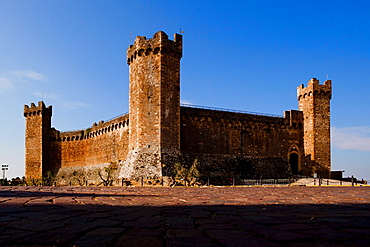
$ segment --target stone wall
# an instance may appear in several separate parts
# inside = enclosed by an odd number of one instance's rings
[[[275,117],[231,112],[192,108],[190,107],[181,107],[181,149],[183,153],[223,154],[269,157],[280,157],[286,160],[292,148],[295,147],[299,155],[303,149],[303,126],[302,113],[297,111],[291,111],[285,112],[285,117]]]
[[[303,152],[303,117],[302,112],[296,111],[287,111],[283,117],[258,115],[254,114],[238,113],[226,111],[202,109],[189,107],[181,107],[181,150],[187,165],[197,159],[200,165],[199,170],[202,177],[212,177],[223,178],[232,176],[239,178],[279,177],[287,177],[292,175],[292,170],[289,164],[289,155],[293,152],[299,156],[297,167],[298,172],[307,172],[307,167]]]
[[[102,164],[117,164],[126,159],[128,152],[128,137],[129,115],[127,114],[107,122],[100,122],[85,130],[66,132],[53,131],[53,136],[50,136],[52,145],[53,163],[54,165],[53,170],[57,173],[61,170],[68,168],[85,167]]]
[[[197,168],[199,172],[199,182],[205,184],[209,178],[212,184],[230,184],[230,179],[240,180],[243,179],[277,178],[286,178],[292,175],[290,167],[287,158],[277,157],[264,157],[241,155],[203,154],[185,154],[184,156],[185,166],[190,167],[195,161],[197,164]]]
[[[59,169],[57,175],[56,173],[55,181],[57,185],[62,186],[70,185],[75,186],[86,186],[91,185],[100,186],[121,185],[122,183],[121,179],[119,179],[119,168],[121,165],[121,163],[118,164],[114,163],[105,163],[103,164],[93,165],[73,167],[63,167]]]

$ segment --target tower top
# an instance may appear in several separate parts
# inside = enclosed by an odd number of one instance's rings
[[[168,35],[163,31],[159,31],[152,36],[154,38],[148,39],[144,36],[137,36],[132,46],[131,44],[127,50],[127,62],[129,65],[139,56],[145,56],[153,54],[171,54],[181,59],[182,55],[182,35],[175,33],[173,41],[168,39]]]
[[[325,95],[329,96],[329,99],[331,99],[332,91],[332,82],[331,80],[327,80],[323,83],[325,84],[320,84],[318,79],[314,78],[313,78],[308,81],[307,87],[305,87],[303,83],[301,86],[297,87],[297,97],[299,100],[302,96],[303,97],[314,95]]]
[[[41,113],[50,115],[51,117],[52,113],[52,107],[51,105],[47,107],[45,105],[43,101],[39,101],[37,106],[33,103],[30,104],[30,106],[26,105],[24,105],[24,115],[25,117],[35,115],[40,115]]]

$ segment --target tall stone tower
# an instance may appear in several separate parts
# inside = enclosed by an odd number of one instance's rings
[[[303,111],[304,123],[304,151],[306,156],[311,164],[313,172],[317,173],[323,177],[329,177],[331,168],[331,153],[330,130],[330,102],[332,95],[332,85],[331,80],[326,80],[323,85],[319,85],[319,80],[313,77],[305,88],[303,84],[297,88],[297,93],[299,106],[299,110]]]
[[[33,103],[31,103],[31,106],[25,105],[24,108],[24,115],[26,118],[25,143],[25,175],[26,179],[41,179],[43,174],[49,169],[51,160],[50,159],[51,155],[50,148],[49,135],[51,127],[52,106],[46,107],[43,101],[39,101],[37,106]]]
[[[133,169],[129,172],[121,173],[121,177],[130,177],[134,178],[140,176],[149,177],[162,176],[163,167],[169,165],[180,153],[180,60],[182,56],[182,36],[178,34],[174,34],[174,41],[168,39],[168,35],[161,31],[155,33],[152,39],[146,39],[146,37],[138,36],[135,41],[127,50],[127,62],[129,66],[130,79],[129,102],[129,112],[130,116],[129,131],[129,154],[125,164]]]

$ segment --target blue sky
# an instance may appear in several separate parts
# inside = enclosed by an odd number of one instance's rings
[[[87,128],[95,122],[108,119],[128,111],[128,69],[125,56],[127,48],[137,35],[150,37],[159,30],[165,31],[172,39],[174,32],[184,31],[184,45],[181,63],[181,98],[183,102],[202,105],[282,115],[284,110],[297,109],[296,87],[314,77],[324,82],[327,77],[333,81],[332,118],[332,170],[345,170],[345,176],[354,175],[359,178],[370,179],[370,98],[367,94],[370,90],[370,1],[301,1],[297,0],[273,1],[191,1],[131,1],[61,0],[57,1],[39,0],[0,0],[0,114],[0,164],[10,164],[8,177],[22,176],[24,172],[24,127],[23,106],[43,99],[47,105],[53,105],[53,126],[62,131]]]

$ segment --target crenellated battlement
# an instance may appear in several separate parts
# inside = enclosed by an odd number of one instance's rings
[[[56,136],[50,138],[51,141],[56,141],[60,142],[69,141],[79,141],[88,139],[100,136],[104,134],[108,134],[112,132],[126,128],[127,129],[129,125],[129,114],[125,114],[125,115],[118,117],[107,122],[101,121],[97,124],[95,123],[90,127],[84,130],[79,130],[63,132],[58,132]]]
[[[302,97],[305,98],[308,96],[314,95],[314,96],[318,95],[327,96],[331,99],[332,91],[332,84],[331,80],[327,80],[323,83],[325,84],[320,84],[318,80],[316,78],[312,78],[312,79],[308,81],[308,83],[307,87],[304,87],[304,84],[300,84],[302,85],[297,88],[297,97],[299,101]]]
[[[40,115],[45,115],[52,116],[52,107],[51,105],[47,107],[45,105],[43,101],[39,101],[37,106],[33,103],[32,102],[30,106],[26,105],[24,105],[24,117]]]
[[[182,56],[182,35],[175,33],[174,36],[174,41],[168,39],[168,35],[161,30],[153,35],[153,39],[148,39],[144,36],[138,36],[135,40],[134,45],[130,45],[127,51],[127,64],[131,65],[130,64],[135,61],[137,57],[142,57],[150,55],[165,54],[169,54],[178,58],[179,60]]]

